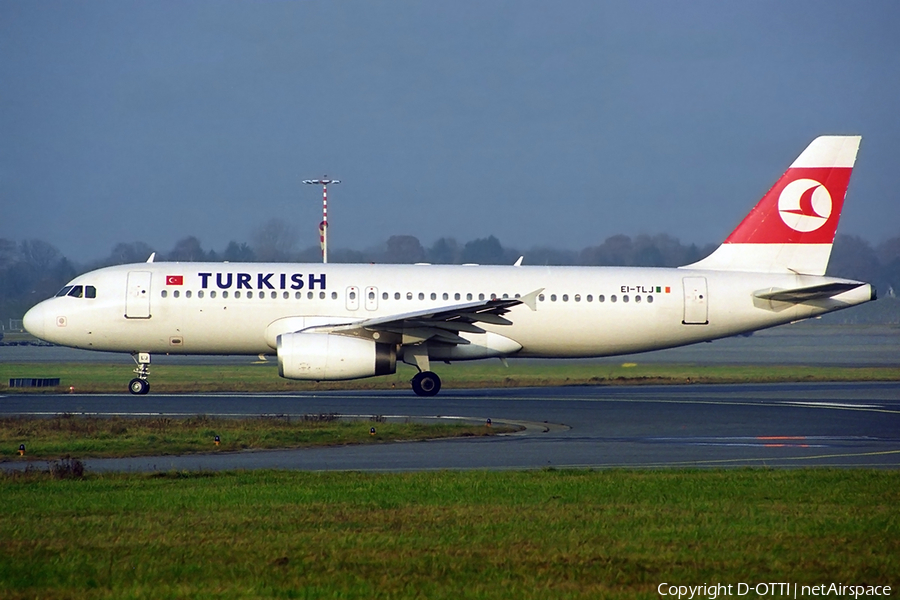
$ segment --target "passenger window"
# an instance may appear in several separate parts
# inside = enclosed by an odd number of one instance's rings
[[[235,291],[234,294],[234,298],[240,298],[241,296],[241,292],[239,291]],[[248,298],[252,297],[251,296],[251,292],[248,292]],[[178,292],[177,291],[174,294],[176,298],[178,296]]]
[[[383,292],[382,297],[383,300],[387,300],[389,299],[389,295],[387,292]]]
[[[461,299],[461,294],[459,293],[455,293],[454,295],[454,299],[458,301]]]
[[[615,303],[617,300],[617,296],[615,295],[611,295],[610,300],[611,302]]]
[[[74,286],[64,286],[56,295],[56,297],[62,297],[67,295],[72,288]]]
[[[72,297],[81,298],[83,297],[83,286],[78,285],[72,288],[68,294],[68,296]]]
[[[654,296],[651,295],[647,296],[647,301],[648,303],[652,303],[653,301],[653,297]]]
[[[408,301],[413,299],[413,295],[412,292],[407,292],[406,296]]]
[[[592,295],[587,295],[586,297],[586,301],[588,302],[592,302],[593,298]]]
[[[540,294],[538,297],[538,300],[542,302],[546,301],[545,300],[545,296],[544,294]]]
[[[399,292],[395,292],[394,297],[395,300],[399,300],[401,299],[401,295]]]
[[[166,298],[168,294],[166,290],[162,290],[161,292],[161,296],[162,298]]]
[[[550,299],[553,302],[557,301],[557,296],[555,294],[551,294]]]
[[[173,297],[178,298],[180,297],[180,292],[177,290],[176,289],[173,293]]]
[[[311,291],[310,290],[307,294],[307,298],[309,299],[313,299],[314,297],[314,293]]]
[[[283,299],[289,299],[290,293],[286,291],[284,292],[283,293]]]
[[[198,292],[198,298],[203,298],[204,296],[204,292],[205,291],[201,290],[199,291]]]
[[[473,300],[473,294],[471,293],[467,293],[466,298],[469,301]]]
[[[192,294],[193,293],[189,290],[185,292],[185,297],[187,298],[191,298]]]
[[[251,291],[247,291],[246,296],[248,299],[252,299],[253,297],[253,292]]]
[[[298,292],[295,293],[295,299],[299,299],[298,300],[302,298],[302,293],[298,291]]]
[[[562,297],[562,299],[564,302],[568,302],[569,298],[568,294],[564,294]]]
[[[430,295],[431,300],[436,300],[437,298],[437,297],[436,293],[432,292]]]
[[[353,291],[352,290],[349,294],[349,299],[351,300],[355,300],[356,298],[356,293]]]
[[[335,300],[339,297],[338,296],[337,292],[332,292],[331,297],[334,301]],[[324,297],[324,292],[323,295]]]
[[[575,302],[580,302],[581,300],[581,296],[578,294],[577,293],[574,297]]]
[[[319,298],[324,300],[326,298],[326,294],[323,290],[322,292],[320,292]]]
[[[424,300],[424,297],[425,299],[424,293],[420,292],[418,295],[418,299],[420,300]]]
[[[598,296],[598,302],[602,302],[601,303],[605,302],[605,296],[601,294],[601,295]]]
[[[445,300],[449,300],[449,294],[445,292],[444,294],[443,292],[442,299]]]
[[[624,303],[628,303],[629,301],[629,296],[624,294],[622,299]]]
[[[642,296],[639,295],[635,296],[635,301],[636,303],[640,303],[641,301],[641,297]]]
[[[217,292],[213,290],[214,291],[210,291],[210,298],[216,298]]]
[[[485,298],[485,297],[484,293],[480,293],[478,297],[478,299],[483,301]]]
[[[369,291],[368,296],[369,300],[373,300],[375,299],[375,295],[374,291]]]
[[[222,298],[224,299],[228,298],[228,291],[223,291],[222,294]]]

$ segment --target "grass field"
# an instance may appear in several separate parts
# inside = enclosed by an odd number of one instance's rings
[[[61,481],[35,474],[0,478],[0,599],[37,598],[656,598],[659,583],[691,585],[746,582],[855,583],[894,585],[900,584],[900,473],[862,470],[742,470],[690,472],[453,472],[402,474],[247,472],[218,474],[94,475]]]
[[[900,367],[823,367],[788,365],[720,366],[617,363],[584,363],[513,362],[508,369],[493,361],[489,363],[457,363],[450,366],[437,363],[432,367],[441,376],[444,388],[518,387],[574,385],[733,383],[803,381],[900,381]],[[407,389],[414,370],[403,365],[395,375],[343,382],[305,382],[288,380],[278,377],[276,364],[264,363],[220,366],[174,365],[152,365],[150,381],[152,392],[272,392],[359,389]],[[55,388],[15,388],[16,393],[57,393],[61,391],[79,393],[122,393],[132,375],[129,369],[121,364],[73,363],[33,364],[0,363],[0,392],[8,391],[9,378],[40,377],[60,377],[60,386]]]
[[[514,431],[514,428],[450,423],[409,423],[340,420],[331,414],[288,417],[217,418],[200,415],[188,418],[155,417],[151,418],[105,418],[71,415],[61,415],[50,418],[20,417],[0,417],[0,460],[22,460],[17,452],[21,444],[26,445],[27,459],[89,458],[135,456],[152,456],[206,452],[222,452],[252,449],[290,448],[351,444],[369,444],[403,440],[409,441],[449,437],[484,436]],[[215,436],[220,437],[220,444],[215,444]]]

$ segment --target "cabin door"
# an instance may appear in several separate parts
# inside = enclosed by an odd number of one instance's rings
[[[684,301],[684,315],[683,324],[708,324],[708,306],[707,281],[705,277],[683,277]]]
[[[125,317],[135,319],[145,319],[150,317],[151,272],[145,271],[134,271],[128,273],[126,295],[126,304]]]

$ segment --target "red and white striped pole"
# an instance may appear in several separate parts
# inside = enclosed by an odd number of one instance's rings
[[[323,184],[323,219],[320,225],[320,240],[323,257],[323,263],[327,263],[327,209],[327,184]]]
[[[326,175],[323,179],[309,180],[304,180],[303,184],[314,184],[323,186],[323,218],[319,226],[319,232],[323,258],[323,263],[327,263],[327,231],[328,227],[327,218],[327,184],[339,184],[341,180],[329,180]]]

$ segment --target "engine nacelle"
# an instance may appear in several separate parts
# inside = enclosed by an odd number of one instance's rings
[[[396,351],[394,345],[377,343],[372,340],[324,333],[287,333],[277,337],[277,353],[280,376],[288,379],[309,380],[343,380],[390,374],[396,372]]]

